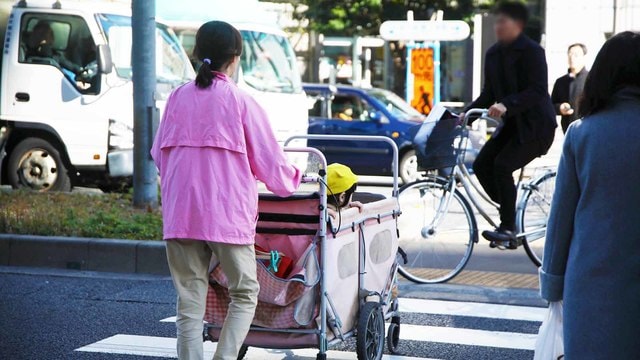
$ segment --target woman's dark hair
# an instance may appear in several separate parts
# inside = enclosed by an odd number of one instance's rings
[[[353,194],[356,190],[357,186],[357,183],[352,186],[352,187],[345,191],[344,190],[345,198],[342,203],[338,204],[339,198],[342,193],[334,194],[329,194],[327,197],[327,203],[334,206],[338,208],[340,208],[344,207],[348,205]]]
[[[587,77],[582,95],[579,101],[578,110],[581,117],[591,115],[605,108],[610,102],[614,94],[619,90],[627,86],[640,86],[640,34],[628,31],[616,35],[605,43],[597,55],[594,64]]]
[[[505,15],[510,18],[517,21],[521,21],[525,26],[529,19],[529,13],[528,9],[525,4],[519,1],[502,1],[498,3],[493,12],[497,15]]]
[[[196,41],[193,55],[202,63],[198,71],[196,79],[196,85],[201,88],[206,88],[211,85],[213,78],[212,71],[219,71],[223,70],[233,61],[235,57],[242,55],[242,37],[239,31],[231,25],[222,21],[211,21],[202,25],[197,32],[196,37]]]

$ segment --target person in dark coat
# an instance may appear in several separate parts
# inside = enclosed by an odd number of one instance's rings
[[[507,1],[499,4],[495,12],[497,16],[495,30],[498,42],[487,51],[485,58],[485,81],[481,95],[466,109],[479,108],[489,108],[488,115],[495,118],[503,118],[502,123],[482,149],[472,167],[479,181],[489,196],[500,205],[500,226],[494,231],[484,231],[483,236],[495,246],[502,246],[512,249],[518,248],[515,232],[515,212],[516,190],[512,173],[540,156],[546,154],[552,143],[557,125],[554,111],[548,91],[547,66],[544,49],[522,33],[528,18],[528,10],[521,2]]]
[[[582,98],[578,108],[584,118],[571,124],[565,138],[547,230],[540,280],[541,296],[549,302],[563,301],[563,324],[565,360],[634,360],[640,358],[640,257],[640,158],[640,52],[640,33],[624,32],[609,39],[601,49],[587,78]]]
[[[585,81],[588,74],[585,64],[585,56],[587,53],[587,47],[583,44],[578,43],[568,46],[568,62],[569,66],[568,73],[556,80],[552,92],[551,98],[555,108],[557,115],[561,115],[561,126],[565,134],[569,125],[578,118],[578,111],[576,111],[578,100],[583,90]]]

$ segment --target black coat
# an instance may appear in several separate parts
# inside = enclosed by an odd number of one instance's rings
[[[578,115],[577,108],[578,100],[583,91],[588,72],[585,67],[575,76],[567,74],[557,79],[552,90],[551,98],[557,115],[561,115],[560,110],[560,105],[563,103],[569,103],[574,110],[573,115],[562,115],[562,119],[561,122],[564,132],[566,132],[570,123],[578,119]]]
[[[485,58],[485,81],[481,94],[467,109],[476,108],[487,108],[496,103],[503,103],[507,109],[504,119],[505,124],[515,123],[520,144],[538,141],[545,147],[544,152],[551,146],[557,125],[555,112],[548,91],[547,65],[544,51],[541,46],[533,41],[523,34],[511,44],[505,47],[499,44],[493,45],[487,52]]]

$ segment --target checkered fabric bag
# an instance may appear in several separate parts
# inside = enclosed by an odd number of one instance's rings
[[[305,327],[316,325],[311,320],[316,318],[319,313],[319,306],[314,306],[306,322],[299,321],[297,316],[298,306],[294,303],[284,306],[270,304],[259,300],[252,325],[261,327],[277,329],[288,329]],[[209,292],[207,298],[207,309],[205,315],[205,321],[211,324],[222,325],[226,316],[230,300],[227,289],[217,284],[215,284],[209,287]],[[317,291],[308,291],[309,296],[317,296]]]
[[[301,264],[297,264],[287,279],[282,279],[270,272],[262,261],[257,261],[257,276],[260,287],[259,300],[253,324],[257,326],[280,329],[289,328],[298,328],[307,324],[316,316],[318,311],[315,301],[309,301],[318,294],[314,290],[319,280],[317,272],[317,260],[314,246],[310,246],[302,258]],[[219,265],[213,269],[210,275],[210,285],[207,297],[207,305],[205,315],[205,321],[211,324],[222,324],[226,315],[230,301],[228,290],[228,281]]]

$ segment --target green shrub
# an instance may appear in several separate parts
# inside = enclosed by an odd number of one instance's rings
[[[66,236],[152,240],[162,240],[162,222],[160,210],[142,209],[133,209],[131,194],[96,194],[74,193],[37,193],[26,191],[0,191],[0,233],[29,234],[33,235]]]

